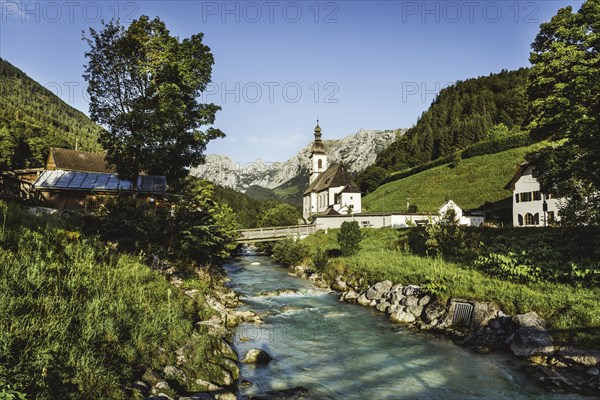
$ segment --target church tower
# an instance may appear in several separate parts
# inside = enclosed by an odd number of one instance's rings
[[[309,184],[313,183],[313,182],[322,172],[326,171],[328,167],[327,162],[327,158],[325,148],[321,140],[321,129],[317,118],[317,124],[314,130],[314,134],[315,138],[314,142],[311,148],[310,163],[310,169]]]

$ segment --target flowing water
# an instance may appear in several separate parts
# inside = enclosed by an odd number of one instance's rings
[[[236,327],[234,343],[241,357],[251,348],[260,348],[269,352],[274,360],[267,365],[258,366],[242,364],[241,377],[253,384],[242,390],[242,395],[247,397],[263,395],[271,391],[288,389],[300,386],[307,390],[309,399],[559,399],[581,399],[581,396],[551,394],[538,388],[525,376],[517,371],[522,362],[503,355],[477,355],[454,344],[450,340],[408,330],[390,322],[387,316],[372,309],[338,301],[338,296],[316,288],[307,280],[289,275],[287,269],[271,262],[270,258],[247,253],[226,265],[231,288],[240,293],[243,304],[239,309],[251,309],[263,317],[264,325],[244,323]]]

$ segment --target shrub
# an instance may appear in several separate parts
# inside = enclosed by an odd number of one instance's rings
[[[337,239],[340,247],[340,250],[343,256],[349,256],[355,254],[360,248],[360,244],[362,237],[359,225],[357,221],[346,221],[342,223],[338,235]]]
[[[426,228],[426,240],[425,244],[428,254],[432,255],[451,256],[457,256],[465,253],[466,245],[465,234],[458,224],[458,219],[453,209],[449,209],[441,218],[437,223],[429,224]]]
[[[309,247],[301,241],[287,238],[276,243],[273,247],[273,253],[272,255],[273,259],[287,266],[295,266],[301,264],[305,258],[309,257]]]
[[[329,253],[321,248],[319,248],[313,253],[312,258],[312,263],[315,270],[322,272],[325,270],[328,265],[329,258],[328,254]]]

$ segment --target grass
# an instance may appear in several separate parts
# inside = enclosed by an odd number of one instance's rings
[[[332,277],[337,274],[354,275],[365,278],[370,284],[387,279],[397,283],[419,285],[434,282],[444,283],[448,289],[439,296],[443,300],[453,297],[474,301],[496,302],[504,312],[511,315],[535,311],[547,321],[557,343],[575,343],[582,347],[595,348],[600,349],[600,288],[577,288],[566,284],[550,283],[539,283],[528,285],[518,284],[489,276],[464,264],[450,262],[437,258],[420,257],[403,251],[397,247],[399,232],[392,229],[365,229],[360,251],[353,256],[337,258],[330,261],[325,272]],[[312,248],[331,249],[338,248],[336,240],[337,230],[329,230],[327,234],[321,230],[303,241]]]
[[[195,333],[194,325],[201,311],[195,302],[173,287],[161,276],[142,263],[140,257],[113,253],[109,247],[92,238],[85,238],[73,229],[73,223],[55,217],[31,215],[19,208],[0,203],[0,383],[38,399],[131,398],[132,393],[125,388],[133,379],[139,378],[146,368],[161,370],[167,365],[175,365],[175,351],[195,335],[194,354],[189,357],[188,374],[197,375],[204,367],[212,338]]]
[[[462,209],[472,209],[483,205],[487,202],[496,202],[512,195],[503,187],[512,178],[518,167],[523,161],[526,154],[548,145],[547,143],[539,143],[534,145],[509,150],[497,153],[474,157],[461,161],[455,168],[448,165],[436,167],[402,179],[382,185],[362,199],[363,212],[406,212],[407,201],[418,206],[418,212],[428,212],[437,211],[442,204],[448,199],[453,199]]]

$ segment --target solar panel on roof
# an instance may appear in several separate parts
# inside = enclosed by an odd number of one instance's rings
[[[120,182],[116,175],[110,175],[108,180],[106,184],[106,189],[109,190],[118,190],[119,182]]]
[[[62,188],[66,188],[70,187],[70,184],[76,174],[75,172],[63,172],[58,180],[55,185],[55,187]]]
[[[71,181],[69,185],[69,188],[74,188],[79,189],[84,181],[87,175],[86,173],[76,173],[74,177]]]
[[[80,188],[85,189],[92,189],[97,179],[99,174],[95,173],[87,173],[82,184],[81,183]]]
[[[98,178],[93,188],[98,190],[101,189],[106,189],[106,186],[108,182],[110,175],[102,174],[98,174]]]
[[[48,171],[49,173],[45,178],[44,183],[43,181],[42,186],[47,187],[54,187],[60,178],[59,172],[63,172],[61,171]]]

